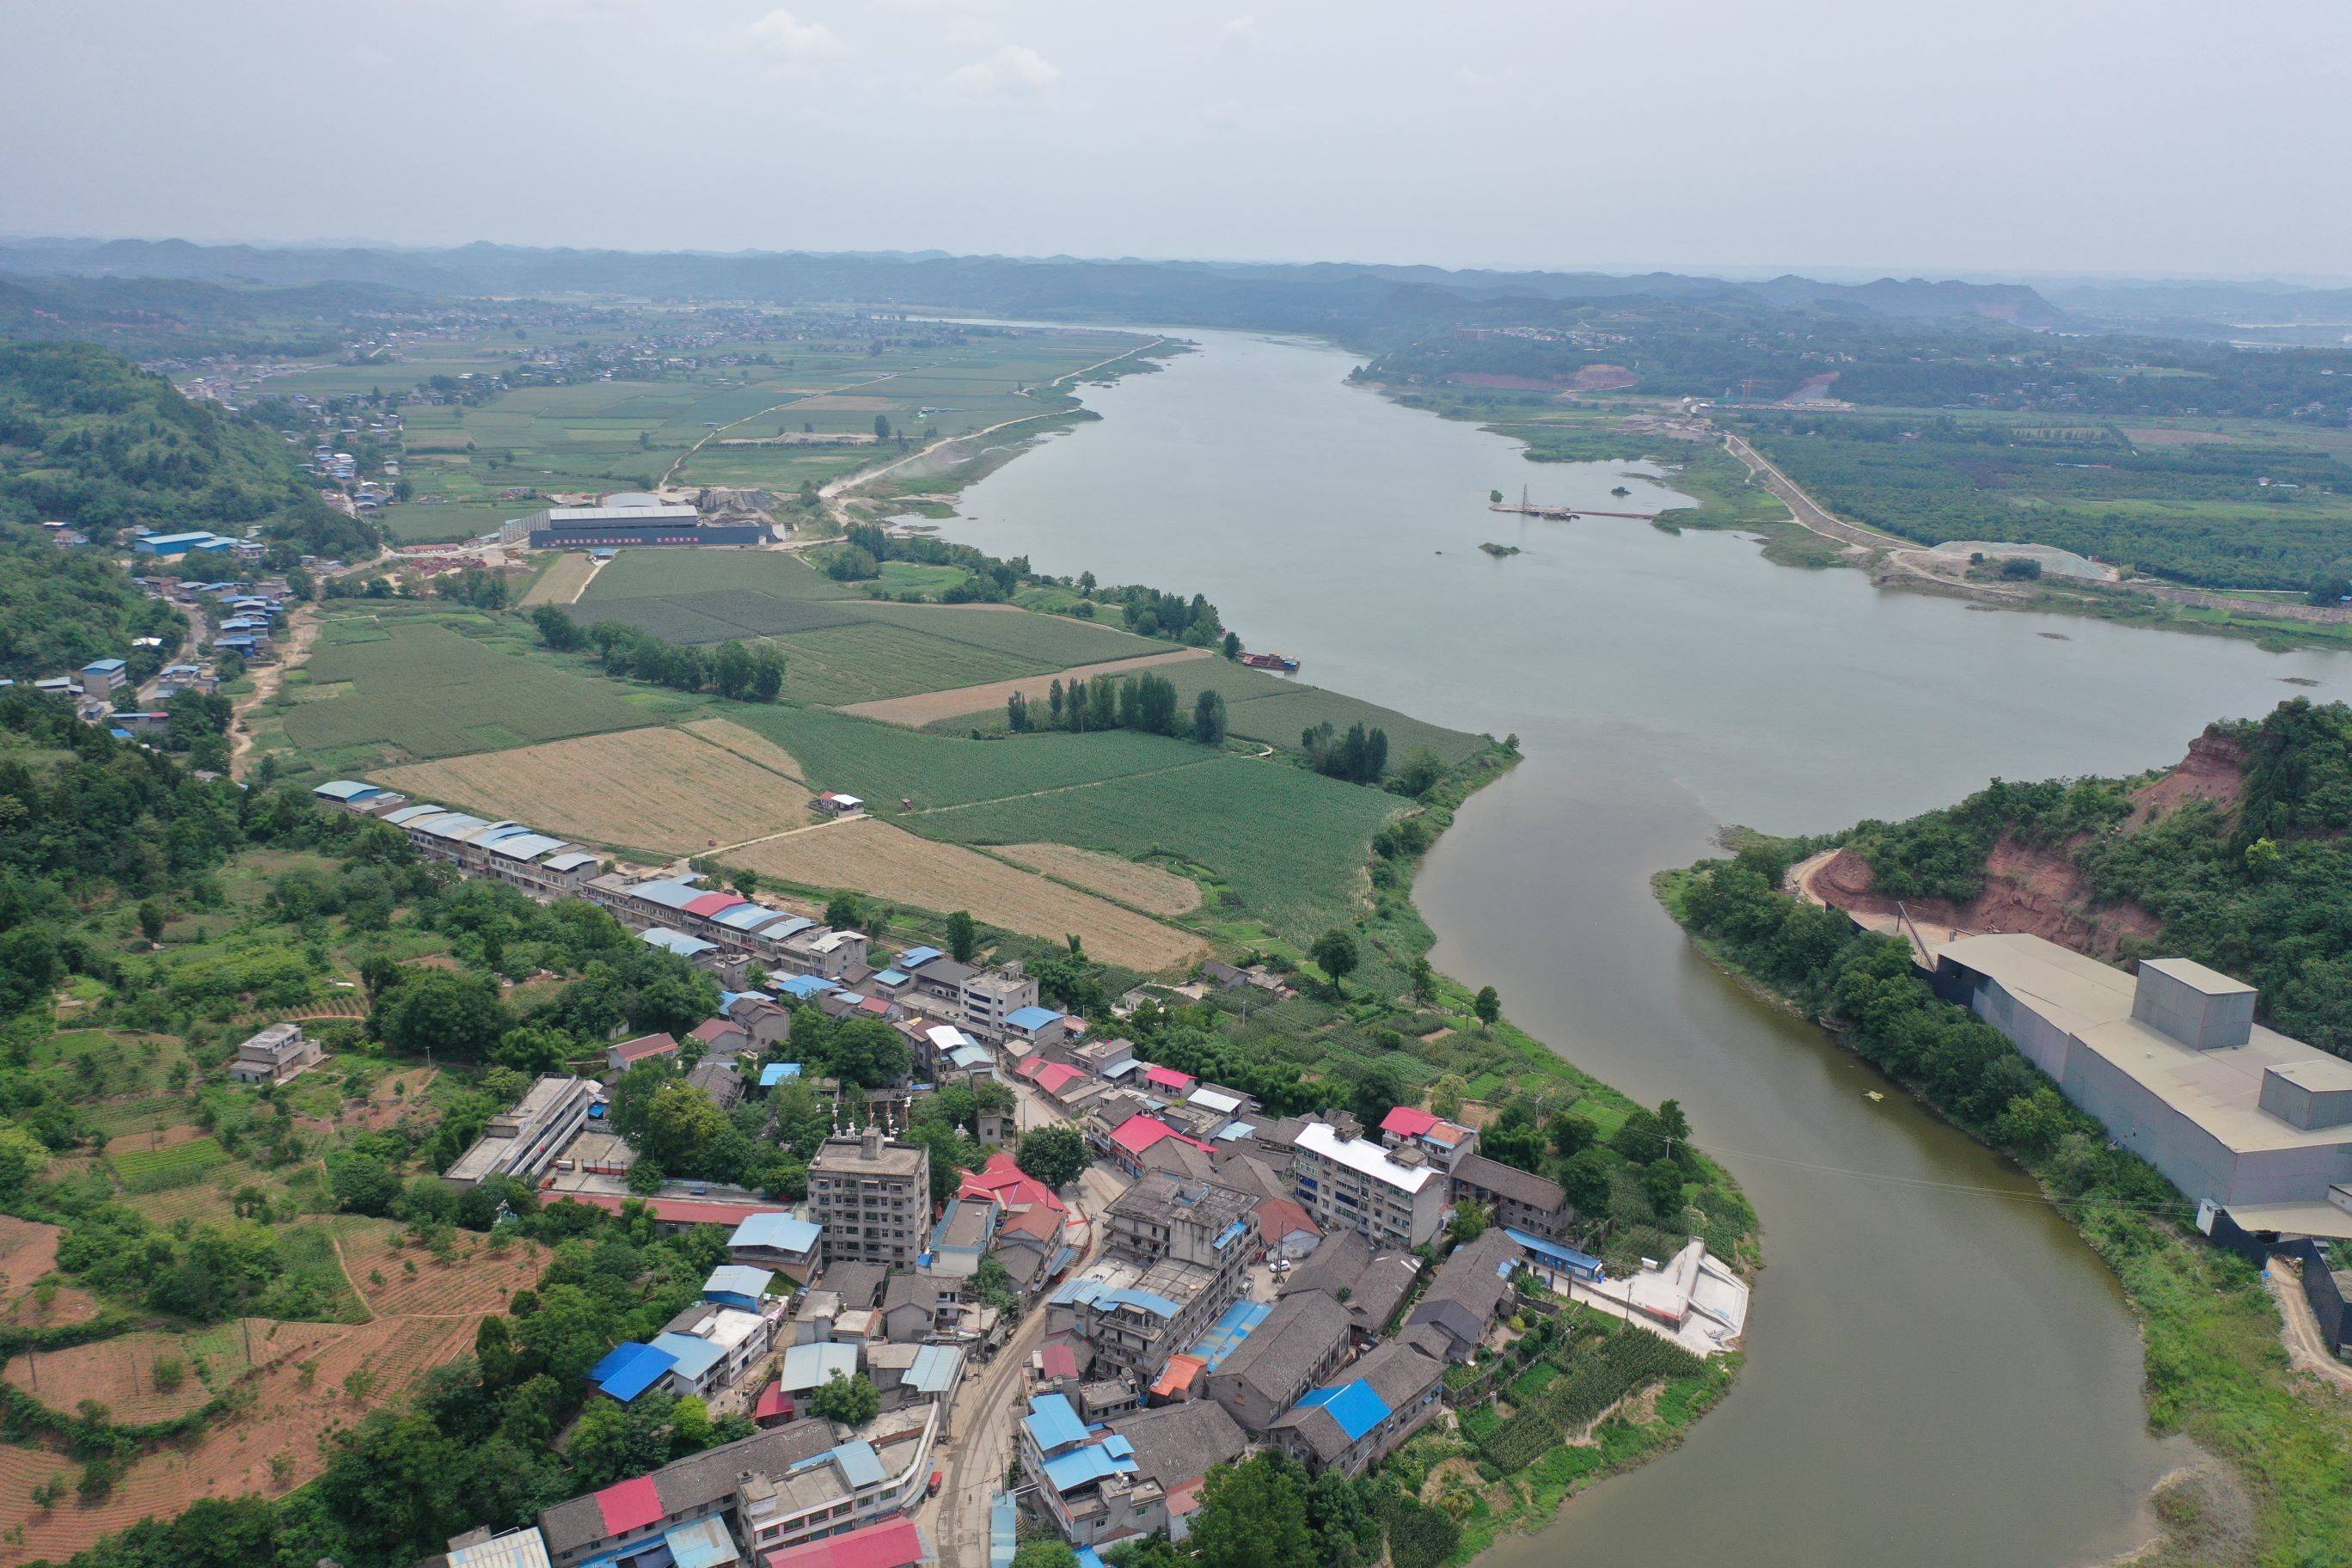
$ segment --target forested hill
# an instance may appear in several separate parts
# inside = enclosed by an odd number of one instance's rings
[[[88,549],[59,551],[43,531],[12,521],[0,521],[0,677],[20,680],[67,673],[100,658],[131,656],[135,637],[162,637],[167,648],[175,648],[187,626],[182,615],[163,601],[149,598],[113,561]],[[135,662],[142,677],[162,660]]]
[[[117,353],[79,342],[0,342],[0,520],[22,522],[60,519],[94,535],[141,524],[163,530],[239,531],[253,525],[307,552],[348,558],[372,552],[380,531],[327,508],[296,467],[282,437],[241,416],[184,397],[163,377],[148,374]]]
[[[2137,780],[2084,779],[2020,784],[2000,781],[1957,805],[1896,824],[1864,822],[1845,837],[1846,847],[1868,863],[1872,892],[1957,914],[1964,925],[1993,903],[2013,917],[2035,909],[2073,921],[2072,934],[2105,930],[2120,957],[2186,955],[2257,985],[2264,1016],[2275,1027],[2339,1055],[2352,1056],[2352,708],[2293,699],[2261,720],[2212,725],[2181,767]]]

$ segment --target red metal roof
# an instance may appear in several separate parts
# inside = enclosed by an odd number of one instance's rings
[[[618,1536],[641,1528],[662,1518],[665,1511],[653,1477],[642,1476],[615,1484],[594,1494],[610,1536]]]
[[[1179,1354],[1171,1357],[1150,1390],[1152,1395],[1162,1398],[1171,1398],[1187,1392],[1205,1368],[1207,1363],[1202,1358],[1188,1354]]]
[[[1049,1094],[1058,1094],[1070,1084],[1083,1080],[1086,1075],[1076,1068],[1062,1063],[1048,1063],[1034,1074],[1034,1080],[1040,1088]]]
[[[836,1536],[769,1552],[764,1560],[767,1568],[914,1568],[929,1558],[914,1521],[902,1517]]]
[[[1050,1378],[1070,1378],[1077,1376],[1077,1365],[1074,1347],[1066,1341],[1048,1341],[1040,1350],[1040,1364],[1045,1375]]]
[[[765,1421],[779,1417],[788,1417],[795,1413],[795,1404],[780,1382],[769,1384],[762,1391],[756,1403],[752,1413],[755,1420]]]
[[[1147,1081],[1156,1086],[1180,1090],[1191,1089],[1198,1081],[1194,1077],[1173,1068],[1155,1065],[1148,1068],[1144,1075]]]
[[[634,1062],[659,1055],[676,1051],[678,1047],[677,1040],[666,1032],[628,1040],[613,1048],[625,1062]]]
[[[1413,1107],[1397,1106],[1389,1112],[1380,1124],[1382,1131],[1403,1137],[1419,1137],[1438,1124],[1440,1119],[1433,1113]]]
[[[711,917],[721,911],[740,906],[749,901],[732,894],[713,892],[698,896],[681,906],[684,912],[700,917]]]
[[[1213,1152],[1209,1144],[1185,1135],[1155,1118],[1144,1113],[1138,1113],[1122,1123],[1111,1135],[1114,1143],[1129,1154],[1139,1156],[1165,1139],[1175,1138],[1206,1152]]]
[[[713,1043],[729,1034],[745,1034],[744,1030],[731,1020],[724,1018],[712,1018],[697,1026],[691,1033],[690,1037],[709,1043]]]

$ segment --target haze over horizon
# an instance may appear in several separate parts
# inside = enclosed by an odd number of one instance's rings
[[[2352,82],[2352,12],[2294,0],[2265,8],[2265,37],[2295,40],[2289,61],[2203,6],[2093,0],[2057,11],[2011,0],[1932,16],[1845,2],[1770,12],[1707,0],[1675,7],[1486,5],[1458,15],[1307,0],[1140,15],[1064,0],[793,0],[657,5],[647,0],[425,0],[312,7],[269,0],[214,13],[148,0],[114,0],[67,10],[18,5],[0,14],[19,89],[0,105],[0,210],[15,233],[287,244],[364,233],[404,247],[497,242],[639,250],[880,250],[1625,270],[1663,267],[1737,274],[2340,278],[2352,270],[2352,209],[2315,198],[2311,173],[2352,163],[2352,125],[2335,109]]]

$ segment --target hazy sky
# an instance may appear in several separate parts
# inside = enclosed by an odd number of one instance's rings
[[[0,0],[0,232],[289,241],[348,237],[424,244],[480,240],[641,248],[881,248],[1548,266],[1650,264],[2267,275],[2352,273],[2352,5],[2296,0],[1555,0],[1551,4],[1071,0]]]

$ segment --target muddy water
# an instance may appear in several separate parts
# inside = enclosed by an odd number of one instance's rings
[[[2010,1169],[1935,1121],[1810,1027],[1742,994],[1694,955],[1648,893],[1651,873],[1702,856],[1725,822],[1792,832],[1912,813],[2001,776],[2132,771],[2169,762],[2210,718],[2258,712],[2314,680],[2313,697],[2352,695],[2352,660],[2064,618],[2000,614],[1874,589],[1855,573],[1782,570],[1740,539],[1619,522],[1533,523],[1486,510],[1489,488],[1625,511],[1675,503],[1672,492],[1612,465],[1528,465],[1504,438],[1403,409],[1342,384],[1349,358],[1318,346],[1202,332],[1203,352],[1086,396],[1107,419],[1051,440],[973,489],[953,535],[1055,571],[1207,594],[1254,644],[1297,655],[1309,679],[1464,728],[1520,735],[1528,761],[1473,802],[1431,858],[1418,890],[1449,973],[1497,985],[1513,1017],[1565,1055],[1646,1100],[1678,1096],[1705,1142],[1736,1170],[1763,1215],[1767,1253],[1744,1373],[1680,1451],[1576,1500],[1548,1535],[1503,1543],[1488,1561],[1518,1568],[1568,1560],[1874,1568],[1893,1558],[1937,1568],[2058,1568],[2129,1545],[2146,1531],[2146,1488],[2178,1456],[2146,1435],[2137,1339],[2112,1278]],[[1488,539],[1525,551],[1499,561],[1476,551]]]

